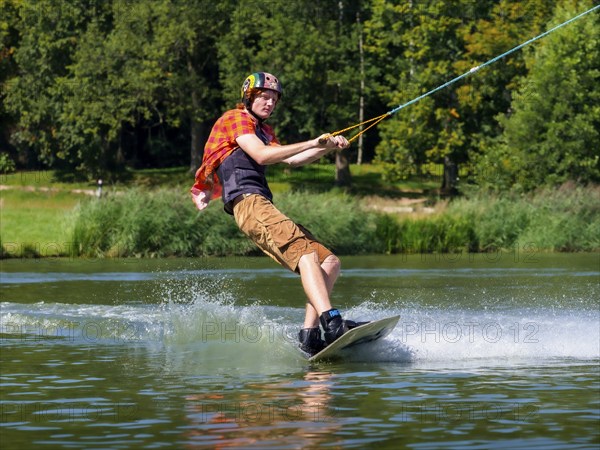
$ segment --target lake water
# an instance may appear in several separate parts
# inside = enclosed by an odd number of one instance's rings
[[[600,449],[600,254],[551,255],[513,252],[487,255],[428,255],[342,258],[343,272],[331,300],[349,319],[372,320],[400,313],[401,321],[389,337],[356,349],[342,362],[310,364],[296,348],[295,338],[303,317],[304,298],[298,278],[265,258],[139,260],[2,260],[0,333],[0,444],[3,449],[51,448],[119,449],[134,448],[341,448],[488,449],[493,448]]]

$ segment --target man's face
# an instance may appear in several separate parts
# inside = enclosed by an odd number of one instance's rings
[[[254,114],[262,119],[267,119],[272,113],[275,107],[279,97],[279,95],[276,91],[270,90],[264,90],[255,97],[252,106],[252,111]]]

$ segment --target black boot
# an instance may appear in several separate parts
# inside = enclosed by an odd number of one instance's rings
[[[322,327],[324,331],[325,342],[329,345],[345,333],[348,329],[345,324],[340,313],[337,309],[332,309],[322,313],[320,317],[320,322]]]
[[[349,330],[357,327],[360,326],[370,323],[369,321],[362,322],[358,322],[351,320],[344,320],[345,327]]]
[[[332,309],[322,313],[320,317],[320,321],[324,331],[326,344],[329,345],[349,330],[368,323],[370,322],[356,322],[352,320],[343,320],[340,313],[337,309]]]
[[[300,344],[299,346],[301,350],[307,353],[312,356],[324,349],[326,345],[321,336],[321,330],[317,327],[315,328],[304,328],[300,330],[298,338],[299,338]]]

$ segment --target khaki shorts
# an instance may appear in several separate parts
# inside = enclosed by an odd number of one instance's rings
[[[260,195],[251,194],[234,204],[233,211],[236,222],[241,231],[245,234],[265,253],[284,267],[294,272],[298,272],[298,262],[303,255],[315,253],[320,264],[333,253],[317,241],[307,229],[300,225],[296,224],[290,219],[279,211],[269,200]]]

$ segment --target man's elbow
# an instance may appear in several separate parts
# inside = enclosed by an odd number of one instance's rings
[[[283,161],[282,162],[286,164],[290,167],[292,168],[296,168],[299,167],[303,165],[302,162],[299,161],[294,159],[287,159]]]
[[[267,165],[269,164],[268,159],[263,156],[259,156],[261,155],[252,158],[258,163],[256,164],[263,165]]]
[[[269,155],[259,155],[255,158],[252,158],[260,165],[272,165],[281,162],[281,161]]]

